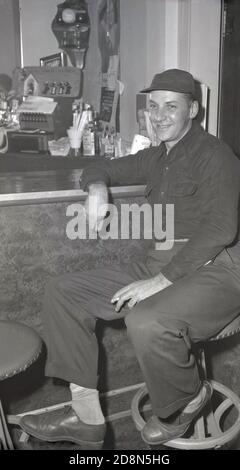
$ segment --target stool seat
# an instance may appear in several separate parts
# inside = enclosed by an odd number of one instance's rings
[[[16,322],[0,320],[0,381],[7,379],[25,370],[36,360],[39,355],[41,350],[42,342],[38,334],[33,330],[27,326]],[[14,447],[8,428],[1,401],[0,399],[0,449],[10,450],[14,449]]]
[[[232,321],[227,325],[217,334],[211,337],[208,341],[217,341],[228,337],[238,333],[240,332],[240,315],[239,315]]]
[[[0,321],[0,380],[4,380],[24,370],[32,364],[37,358],[41,350],[41,340],[37,333],[27,326],[19,323],[8,321]]]

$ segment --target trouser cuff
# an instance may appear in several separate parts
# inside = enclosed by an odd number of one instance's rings
[[[83,387],[88,388],[96,389],[97,387],[98,377],[86,376],[81,376],[77,370],[72,369],[68,367],[66,371],[63,367],[56,364],[51,363],[46,365],[45,370],[45,375],[49,377],[54,377],[59,378],[66,381],[67,382],[76,384]]]
[[[173,414],[178,411],[180,411],[188,405],[198,394],[202,386],[202,385],[201,381],[198,386],[197,390],[194,394],[175,401],[169,405],[164,407],[159,407],[153,408],[153,413],[160,418],[165,419],[169,417]]]

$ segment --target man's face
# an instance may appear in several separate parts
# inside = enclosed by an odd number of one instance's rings
[[[198,111],[193,108],[197,106],[196,102],[191,102],[184,94],[171,91],[160,90],[150,92],[150,116],[153,128],[159,140],[165,142],[168,149],[172,148],[186,133],[191,127],[193,116],[194,118]]]

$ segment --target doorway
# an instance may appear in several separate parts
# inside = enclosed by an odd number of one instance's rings
[[[221,72],[221,88],[219,106],[219,137],[229,144],[238,157],[240,158],[240,4],[239,0],[224,0],[223,26],[222,31],[222,49]]]

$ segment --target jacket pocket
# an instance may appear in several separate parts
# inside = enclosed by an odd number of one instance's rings
[[[179,182],[169,187],[169,194],[176,197],[185,197],[193,195],[197,190],[197,184],[191,183],[181,183]]]

